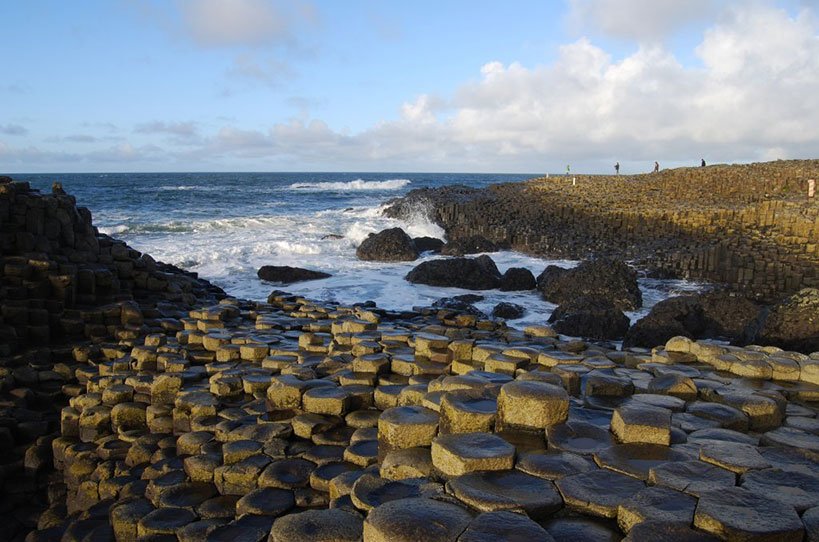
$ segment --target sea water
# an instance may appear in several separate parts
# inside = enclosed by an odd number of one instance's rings
[[[371,233],[398,226],[414,237],[427,236],[445,239],[444,230],[430,221],[421,208],[407,222],[388,218],[381,214],[388,201],[416,188],[461,184],[480,188],[493,183],[525,180],[536,175],[472,174],[360,173],[120,173],[96,174],[14,175],[15,180],[28,180],[34,187],[48,193],[53,181],[61,182],[68,193],[76,196],[78,205],[89,208],[100,231],[127,242],[130,246],[163,261],[194,272],[223,288],[231,296],[262,301],[275,288],[317,300],[350,303],[370,300],[387,309],[404,309],[432,304],[436,299],[474,292],[485,297],[474,305],[488,314],[501,301],[520,304],[527,309],[523,318],[509,322],[516,327],[545,323],[555,306],[533,292],[471,291],[411,284],[403,278],[419,262],[439,257],[427,253],[415,262],[388,263],[359,261],[354,254],[357,246]],[[331,278],[282,286],[260,281],[255,273],[262,265],[286,265],[323,271],[332,274]],[[645,315],[656,302],[682,292],[699,290],[701,286],[694,283],[640,278],[645,307],[628,315],[632,321]],[[546,260],[510,251],[489,254],[502,272],[511,267],[526,267],[537,276],[548,264],[571,267],[578,262]]]

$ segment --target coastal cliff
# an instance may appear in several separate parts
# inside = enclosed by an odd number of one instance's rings
[[[772,302],[805,287],[819,287],[819,203],[807,200],[807,180],[819,180],[819,159],[664,170],[654,174],[609,176],[585,175],[542,177],[523,183],[498,184],[484,189],[453,187],[415,190],[393,202],[385,214],[404,219],[422,211],[444,228],[450,240],[481,236],[501,246],[543,257],[579,259],[603,255],[631,261],[640,269],[658,276],[720,283],[737,292],[763,302]]]

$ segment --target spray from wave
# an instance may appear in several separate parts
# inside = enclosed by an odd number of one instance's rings
[[[348,182],[300,182],[289,185],[289,189],[305,191],[377,191],[398,190],[412,183],[409,179],[392,179],[381,181],[366,181],[362,179],[358,179]]]

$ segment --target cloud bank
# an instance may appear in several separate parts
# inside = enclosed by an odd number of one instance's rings
[[[96,156],[126,157],[129,163],[199,169],[518,171],[561,171],[570,162],[575,170],[608,170],[615,159],[627,169],[648,168],[655,159],[663,164],[696,163],[704,156],[709,163],[815,156],[819,143],[819,43],[817,19],[808,7],[796,16],[764,4],[748,2],[723,8],[717,23],[707,29],[695,50],[697,63],[684,65],[668,48],[628,20],[605,17],[608,32],[633,37],[639,44],[630,55],[616,59],[586,37],[561,47],[555,62],[537,67],[487,61],[474,82],[465,83],[450,96],[422,94],[397,107],[396,116],[353,134],[334,128],[319,119],[285,121],[261,130],[227,124],[207,132],[192,122],[156,121],[133,128],[139,136],[195,136],[162,149],[151,143],[98,150]],[[0,165],[19,163],[36,152],[47,157],[48,151],[14,148],[8,139],[0,147]],[[612,0],[576,0],[573,10],[615,10]],[[687,16],[681,12],[660,21],[658,11],[647,11],[654,27],[666,29]],[[267,22],[244,38],[256,40],[276,29]],[[637,10],[655,2],[631,0],[615,4]],[[712,2],[693,0],[686,9],[711,9]],[[217,38],[225,43],[238,36],[227,33]],[[80,162],[94,158],[91,153],[75,157]]]

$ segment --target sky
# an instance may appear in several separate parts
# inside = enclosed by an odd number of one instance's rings
[[[332,171],[541,173],[566,171],[608,173],[618,161],[623,173],[649,171],[656,159],[663,167],[723,163],[819,157],[819,0],[450,0],[377,1],[373,0],[33,0],[0,2],[3,42],[0,52],[0,173],[175,171]]]

